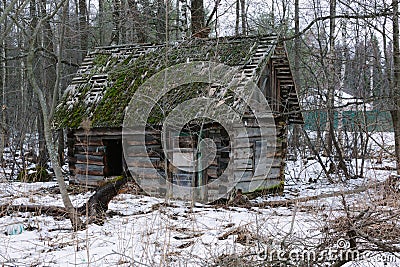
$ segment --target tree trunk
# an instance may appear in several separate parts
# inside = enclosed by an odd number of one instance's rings
[[[86,204],[77,209],[81,215],[85,214],[90,217],[89,222],[93,222],[94,219],[97,222],[103,218],[105,213],[108,209],[108,205],[111,200],[117,195],[122,187],[126,184],[128,180],[125,176],[115,178],[114,180],[108,182],[97,190],[95,194],[90,197]]]
[[[88,37],[89,31],[88,33],[89,28],[88,21],[88,11],[87,7],[86,0],[79,0],[79,25],[80,35],[81,59],[82,61],[88,49]]]
[[[113,28],[112,32],[111,43],[112,45],[116,45],[120,44],[120,12],[121,4],[120,0],[113,0]]]
[[[127,4],[124,2],[126,1],[120,1],[120,5],[119,20],[120,41],[121,44],[125,44],[127,41],[127,29],[126,24],[127,8]]]
[[[296,37],[294,41],[294,73],[293,71],[294,81],[295,85],[299,86],[300,84],[300,61],[299,63],[300,55],[300,46],[299,25],[299,0],[295,0],[295,12],[294,17],[295,31],[295,35]],[[294,126],[293,124],[292,145],[293,149],[296,159],[297,157],[297,153],[298,149],[300,146],[299,140],[300,136],[300,125],[295,124]]]
[[[167,6],[165,5],[163,0],[157,0],[157,14],[156,29],[158,42],[162,43],[166,41],[166,38],[167,34],[166,29],[169,25],[168,26],[169,21],[167,19],[168,15]]]
[[[104,0],[100,0],[98,1],[99,7],[98,15],[99,23],[99,40],[100,46],[106,45],[105,44],[104,27]]]
[[[235,36],[239,36],[239,32],[240,18],[240,0],[236,0],[236,8],[235,12],[236,10],[235,25]]]
[[[180,14],[179,5],[180,7],[179,2],[181,1],[177,0],[176,1],[175,10],[176,14],[175,23],[175,40],[179,40],[180,38]]]
[[[136,37],[135,41],[139,43],[143,43],[147,42],[147,31],[146,33],[147,26],[143,18],[143,14],[140,13],[137,4],[137,2],[133,0],[128,0],[128,4],[131,14],[133,21],[134,35],[135,33]]]
[[[247,20],[246,7],[245,0],[240,0],[241,8],[241,15],[242,31],[242,35],[247,35]]]
[[[300,57],[300,45],[299,26],[299,0],[295,0],[295,12],[294,17],[295,31],[295,35],[296,37],[294,41],[294,54],[295,52],[294,59],[294,79],[296,84],[299,84],[300,80],[299,73],[300,65],[299,61]]]
[[[44,67],[40,72],[42,77],[41,82],[45,94],[50,95],[55,85],[56,75],[56,63],[54,59],[45,57],[40,60]],[[39,166],[46,168],[47,163],[49,158],[48,155],[44,133],[44,123],[42,115],[42,111],[38,115],[38,120],[37,127],[38,125],[39,143],[39,160],[38,162]],[[43,22],[42,33],[42,45],[45,50],[50,52],[54,52],[55,50],[53,39],[53,35],[50,23],[48,20]],[[39,10],[42,18],[47,16],[46,5],[46,0],[39,0]],[[54,94],[53,98],[57,96]],[[38,110],[41,111],[41,108]]]
[[[400,108],[399,110],[400,102],[399,92],[400,80],[400,47],[399,40],[400,36],[399,31],[399,18],[398,14],[399,10],[397,0],[392,0],[393,10],[393,80],[391,94],[392,98],[394,102],[394,106],[391,112],[392,119],[394,130],[395,145],[396,165],[397,173],[400,174]]]
[[[50,128],[50,122],[47,115],[47,106],[45,98],[43,93],[36,82],[33,70],[34,48],[31,46],[27,59],[27,63],[28,77],[33,88],[35,92],[38,96],[43,115],[43,122],[44,134],[47,147],[49,154],[50,159],[56,176],[57,182],[59,186],[62,198],[64,205],[67,210],[72,225],[75,230],[81,229],[83,226],[82,222],[73,206],[68,194],[66,186],[62,172],[61,167],[58,161],[56,148],[55,149],[51,131]]]
[[[203,0],[192,0],[191,3],[191,25],[192,35],[194,35],[202,31],[205,25],[205,14]]]
[[[50,121],[46,98],[43,89],[40,88],[33,70],[35,54],[36,41],[38,33],[43,25],[43,21],[49,19],[54,16],[64,3],[66,1],[63,1],[58,4],[55,10],[52,14],[42,18],[37,24],[32,33],[27,58],[27,75],[32,87],[38,98],[42,113],[44,135],[48,152],[60,191],[64,206],[67,210],[70,221],[74,230],[82,229],[84,226],[68,195],[68,194],[61,167],[59,163],[57,151],[55,147],[50,125]]]
[[[37,124],[39,148],[38,155],[38,164],[40,167],[47,168],[47,163],[49,159],[48,153],[46,145],[46,140],[44,130],[43,112],[41,106],[39,106],[38,109],[39,112],[37,116]]]
[[[336,4],[336,0],[330,0],[330,24],[329,47],[330,51],[329,54],[330,56],[328,66],[327,75],[328,79],[327,104],[327,125],[325,149],[325,153],[327,157],[332,156],[333,151],[333,147],[334,129],[333,131],[334,123],[334,101],[335,79],[335,66],[334,62],[335,50],[335,24]]]
[[[63,166],[65,162],[64,157],[65,156],[64,153],[65,146],[64,141],[64,131],[65,130],[61,129],[59,130],[58,131],[58,148],[57,146],[58,154],[58,159],[59,161],[61,166]]]
[[[190,11],[188,3],[188,0],[181,0],[183,3],[184,7],[182,7],[182,17],[184,24],[185,25],[182,25],[184,33],[185,36],[188,37],[190,36],[190,26],[189,15],[188,15]]]
[[[0,161],[3,162],[3,156],[4,148],[6,144],[6,128],[7,130],[6,123],[6,104],[7,76],[7,49],[6,38],[4,37],[2,42],[1,53],[1,57],[5,59],[1,61],[2,79],[1,77],[2,89],[2,99],[1,118],[1,122],[0,153]],[[4,23],[0,26],[2,31],[2,32],[6,30],[7,26],[7,19],[5,19]],[[6,1],[3,1],[3,10],[6,9]]]

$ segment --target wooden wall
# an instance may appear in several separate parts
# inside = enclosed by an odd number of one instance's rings
[[[253,117],[249,116],[246,119],[246,133],[235,132],[236,140],[230,140],[227,132],[218,124],[211,124],[203,129],[203,137],[213,139],[217,148],[216,156],[209,166],[200,173],[191,173],[180,170],[164,160],[164,155],[162,150],[161,129],[147,129],[145,138],[146,152],[141,151],[141,143],[138,139],[143,137],[141,132],[132,131],[130,135],[126,135],[126,158],[121,164],[126,168],[136,171],[135,175],[145,192],[150,184],[153,191],[147,192],[158,195],[166,195],[175,189],[168,187],[165,181],[165,176],[173,184],[199,185],[198,179],[202,176],[201,183],[209,185],[206,191],[194,192],[200,200],[213,200],[221,194],[228,193],[228,184],[235,179],[241,178],[236,187],[248,191],[250,182],[259,181],[261,186],[266,187],[277,185],[284,179],[284,160],[286,156],[286,120],[285,116],[275,118],[277,132],[272,131],[266,134],[276,134],[276,145],[274,154],[268,150],[266,155],[261,155],[261,140],[270,137],[261,135],[257,123]],[[69,131],[68,136],[68,153],[71,177],[71,181],[84,185],[95,186],[101,184],[107,173],[106,153],[109,140],[117,139],[121,140],[121,128],[113,129],[95,129],[89,132],[79,131]],[[185,136],[178,136],[180,147],[193,152],[196,145],[197,137]],[[268,158],[267,165],[272,164],[268,174],[264,170],[269,166],[261,166],[260,171],[255,173],[256,163],[260,157]],[[230,160],[233,161],[231,169],[226,169]],[[176,151],[169,151],[171,159]],[[219,177],[224,171],[226,175],[223,179]]]
[[[91,186],[97,186],[103,182],[107,175],[106,152],[106,148],[104,140],[117,139],[121,139],[121,129],[116,129],[112,130],[108,129],[98,129],[87,132],[81,130],[69,131],[67,135],[68,152],[69,160],[69,166],[71,178],[71,182]]]

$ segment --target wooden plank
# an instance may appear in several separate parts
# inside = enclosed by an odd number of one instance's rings
[[[104,163],[102,161],[98,161],[82,160],[83,161],[77,160],[77,162],[75,163],[81,164],[96,165],[100,166],[104,166]]]
[[[143,179],[139,178],[138,181],[140,186],[145,190],[149,188],[152,189],[159,187],[161,188],[163,187],[158,175],[156,174],[158,176],[153,179],[149,178]]]
[[[237,188],[242,188],[244,192],[253,191],[258,188],[262,187],[262,186],[265,182],[265,177],[254,177],[251,179],[243,179],[237,184]]]
[[[257,137],[261,136],[261,133],[260,128],[256,127],[245,127],[246,131],[242,131],[236,128],[235,131],[235,138],[255,137]]]
[[[240,147],[233,150],[234,159],[243,159],[252,158],[253,156],[253,149],[248,147]]]
[[[89,176],[104,177],[104,174],[101,172],[93,171],[89,171],[87,172],[82,170],[76,169],[74,172],[75,175],[82,175],[86,176],[87,175]]]
[[[75,149],[75,153],[79,153],[83,154],[86,153],[92,155],[103,155],[105,152],[106,147],[103,145],[93,145],[95,146],[89,145],[91,146],[86,145],[82,145],[76,144],[74,148]]]
[[[150,161],[152,160],[154,161],[161,160],[157,157],[148,157],[147,155],[142,157],[141,156],[135,157],[128,157],[125,159],[126,163],[133,162],[148,162],[150,159]]]
[[[250,141],[246,138],[236,138],[235,140],[234,138],[233,146],[235,149],[240,148],[245,148],[245,147],[249,148],[253,146],[253,144],[249,142]]]
[[[132,161],[127,161],[127,165],[128,167],[145,168],[154,168],[154,166],[152,162],[146,161],[134,161],[130,160]]]
[[[280,149],[278,149],[274,152],[268,152],[265,156],[268,158],[273,158],[273,157],[277,158],[281,158],[285,156],[285,152]]]
[[[77,170],[79,169],[85,171],[85,170],[92,171],[99,171],[103,172],[103,170],[104,166],[94,165],[81,164],[77,164],[75,165]]]
[[[247,124],[253,128],[245,128],[248,129],[253,129],[246,132],[237,130],[236,129],[234,138],[237,139],[253,138],[256,139],[267,138],[275,135],[277,130],[275,126],[276,125],[274,125],[270,127],[267,125],[262,125],[267,127],[262,132],[260,131],[262,130],[255,128],[259,126],[259,122],[254,122],[254,126],[253,124]]]
[[[76,174],[74,178],[79,181],[84,183],[85,181],[89,181],[94,182],[92,181],[99,182],[100,182],[104,180],[104,177],[99,176],[87,175]]]
[[[128,167],[129,170],[132,174],[133,175],[142,179],[145,178],[147,178],[143,180],[150,179],[158,179],[161,177],[154,168],[138,168]]]
[[[148,151],[143,153],[135,152],[131,152],[127,151],[125,152],[127,156],[127,157],[131,158],[140,157],[147,157],[145,156],[152,157],[156,157],[160,158],[160,153],[156,151]]]
[[[243,180],[241,179],[246,180],[251,179],[252,176],[253,178],[253,174],[252,170],[243,171],[235,170],[233,174],[235,181],[240,180],[238,179]]]
[[[109,139],[117,138],[121,139],[122,133],[122,128],[94,128],[88,132],[82,129],[79,129],[75,131],[75,136],[79,137],[79,139],[84,140],[88,137],[90,138],[88,139],[100,139],[100,140],[105,137],[106,135],[108,140]]]
[[[272,178],[276,178],[280,177],[281,173],[281,169],[279,168],[271,168],[267,175],[268,180],[269,179]]]
[[[161,136],[161,131],[156,129],[145,129],[145,133],[142,129],[135,128],[137,127],[133,128],[125,127],[124,130],[124,137],[129,138],[137,136],[143,136],[144,133],[147,135]]]
[[[282,160],[276,160],[275,159],[271,162],[265,162],[258,164],[256,169],[254,171],[254,175],[257,176],[266,176],[269,172],[269,170],[276,169],[280,169]]]
[[[139,140],[126,140],[126,144],[130,146],[138,146],[143,144],[143,141]],[[145,140],[145,142],[144,142],[146,146],[149,145],[157,145],[161,143],[161,140]]]
[[[76,169],[75,172],[77,174],[87,175],[94,176],[98,176],[103,177],[104,175],[103,171],[93,170],[88,170]]]
[[[207,173],[207,175],[217,178],[218,176],[218,169],[216,167],[212,166],[213,167],[208,167],[206,171]]]
[[[234,168],[239,170],[246,169],[252,169],[253,167],[253,160],[251,159],[234,159],[233,164],[234,164]]]
[[[223,184],[219,183],[211,183],[213,184],[208,184],[207,188],[208,190],[208,196],[213,195],[218,193],[219,194],[225,194],[227,190],[227,186]]]
[[[278,178],[280,179],[283,177],[280,177],[281,171],[280,167],[276,168],[271,168],[268,173],[269,174],[263,173],[254,173],[250,170],[244,171],[237,170],[234,172],[234,176],[235,180],[240,179],[240,181],[247,181],[265,179],[274,179]]]
[[[88,155],[81,154],[77,154],[75,155],[77,160],[76,163],[90,164],[97,165],[104,165],[103,160],[103,156],[93,155],[86,154]]]
[[[76,141],[75,146],[84,146],[82,147],[89,146],[103,146],[102,139],[100,138],[89,137],[87,140],[83,137],[84,138],[78,139]]]

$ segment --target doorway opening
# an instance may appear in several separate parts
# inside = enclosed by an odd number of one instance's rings
[[[119,139],[103,139],[103,145],[105,146],[104,165],[104,177],[118,176],[122,174],[123,172],[123,158],[122,141]]]

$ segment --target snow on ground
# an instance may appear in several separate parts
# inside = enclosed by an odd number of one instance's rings
[[[317,210],[339,205],[337,198],[328,198],[321,201],[309,202],[299,206],[297,210],[293,207],[266,208],[218,207],[180,201],[166,201],[156,198],[122,193],[113,199],[108,209],[119,214],[107,219],[103,225],[90,224],[88,229],[74,233],[70,230],[70,224],[68,220],[46,216],[35,216],[29,213],[22,213],[1,217],[0,224],[2,232],[10,225],[23,224],[26,230],[17,235],[0,234],[0,262],[5,266],[207,266],[218,261],[222,256],[237,255],[254,255],[253,259],[263,259],[256,254],[269,246],[274,246],[273,241],[284,239],[287,234],[291,243],[290,232],[298,238],[302,237],[311,244],[321,236],[317,229],[322,229],[326,223],[324,214]],[[0,202],[18,204],[30,204],[61,205],[60,195],[46,194],[41,186],[51,186],[47,184],[40,185],[15,183],[2,183],[0,189],[3,197]],[[81,203],[90,197],[90,193],[71,196],[75,203]],[[282,197],[271,197],[267,199],[282,199],[289,198],[293,189],[289,186]],[[305,195],[309,195],[313,190],[304,185]],[[17,188],[19,196],[8,194]],[[303,196],[301,187],[299,194]]]
[[[291,212],[288,208],[281,208],[272,210],[253,208],[249,209],[236,207],[229,208],[206,206],[199,204],[192,205],[179,201],[171,201],[169,205],[163,205],[164,201],[156,198],[126,194],[121,194],[114,199],[110,205],[110,210],[120,212],[121,216],[115,216],[106,221],[104,225],[100,226],[94,224],[90,225],[87,230],[73,233],[69,230],[70,224],[66,219],[59,220],[46,216],[32,216],[27,213],[22,213],[17,216],[8,216],[0,218],[0,225],[4,227],[18,222],[30,227],[30,231],[25,231],[18,235],[0,235],[1,244],[0,252],[2,256],[1,262],[7,266],[29,266],[33,264],[40,266],[74,266],[87,265],[89,261],[91,266],[130,266],[135,262],[139,262],[143,265],[154,266],[160,263],[165,266],[194,266],[205,265],[216,259],[223,254],[227,255],[247,251],[255,254],[257,242],[252,243],[254,233],[253,228],[259,228],[261,234],[265,234],[266,229],[274,230],[278,223],[281,231],[290,228]],[[312,223],[305,214],[300,216],[296,225],[299,230],[306,224]],[[50,197],[37,200],[35,204],[55,204]],[[237,242],[238,235],[242,237],[244,246]]]
[[[273,252],[279,253],[280,246],[284,244],[307,251],[323,237],[322,229],[328,227],[328,222],[342,214],[340,197],[333,197],[310,201],[289,206],[272,208],[215,206],[129,194],[120,194],[113,199],[109,206],[109,215],[103,225],[89,224],[86,230],[75,232],[71,231],[70,223],[67,219],[42,215],[38,216],[30,213],[16,213],[0,216],[0,266],[211,266],[232,266],[232,261],[226,261],[233,257],[251,259],[262,264],[265,256]],[[393,170],[394,163],[392,158],[386,157],[378,164],[375,158],[366,159],[364,169],[364,178],[352,179],[343,183],[331,184],[326,180],[316,159],[311,157],[288,162],[284,193],[279,196],[268,196],[254,200],[254,203],[290,199],[358,188],[385,180]],[[2,182],[0,186],[0,205],[18,204],[52,205],[62,206],[62,200],[59,194],[52,193],[51,188],[55,186],[55,182],[30,184],[17,182]],[[355,263],[349,263],[345,266],[399,266],[400,259],[391,254],[376,254],[373,258]],[[348,203],[366,203],[372,199],[367,191],[359,194],[346,196]],[[79,206],[93,194],[88,192],[70,195],[74,205]],[[20,234],[8,235],[4,233],[8,228],[23,224],[24,230]],[[379,154],[379,147],[374,147],[373,152]],[[235,266],[246,266],[244,260]],[[355,167],[356,161],[352,160],[349,164]]]

